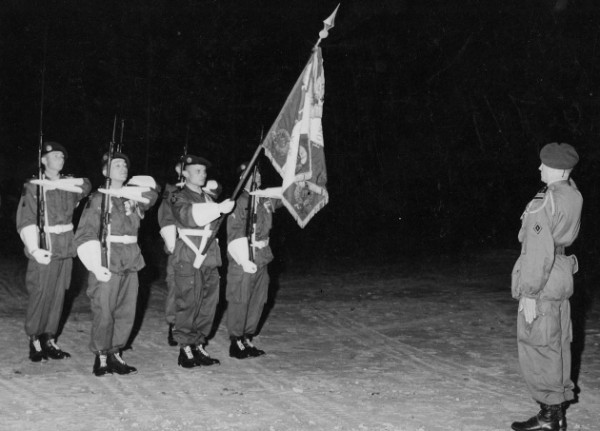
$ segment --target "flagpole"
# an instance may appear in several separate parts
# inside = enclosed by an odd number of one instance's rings
[[[234,201],[238,199],[240,192],[241,194],[242,189],[252,172],[252,169],[256,163],[259,156],[263,148],[262,143],[263,138],[261,135],[261,141],[249,163],[232,194],[230,199]],[[225,214],[221,214],[216,223],[211,235],[208,239],[204,248],[201,253],[202,255],[206,255],[209,247],[214,240],[222,223],[226,216]]]
[[[325,39],[328,35],[328,30],[334,27],[335,16],[336,16],[340,3],[338,3],[338,4],[333,12],[327,19],[323,21],[324,25],[324,27],[319,33],[319,38],[313,49],[313,50],[317,48],[319,45],[322,39]]]
[[[230,199],[234,201],[237,200],[242,189],[252,172],[252,169],[256,163],[259,156],[263,148],[263,136],[261,136],[261,141],[258,147],[254,153],[235,189]],[[340,4],[338,4],[332,14],[327,19],[323,21],[324,25],[323,29],[319,33],[319,38],[312,51],[314,52],[319,46],[320,42],[328,36],[328,30],[334,27],[336,15]],[[206,255],[211,244],[214,240],[222,223],[225,218],[225,214],[222,214],[217,220],[214,228],[212,231],[211,235],[208,239],[204,248],[201,252],[202,255]]]

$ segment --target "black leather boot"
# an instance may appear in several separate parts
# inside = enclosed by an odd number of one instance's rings
[[[541,409],[536,416],[534,416],[528,420],[523,422],[514,422],[510,427],[515,431],[559,431],[559,418],[562,407],[559,405],[551,405],[541,404]]]
[[[30,349],[29,354],[29,359],[33,362],[39,362],[43,360],[48,360],[46,353],[43,351],[42,346],[40,339],[36,336],[31,336],[29,345]]]
[[[220,360],[211,357],[206,351],[202,345],[191,345],[192,351],[195,358],[199,365],[207,366],[214,365],[220,365]]]
[[[200,365],[196,359],[192,351],[191,345],[185,345],[180,348],[180,353],[178,359],[178,365],[184,368],[192,368]]]
[[[567,409],[569,405],[569,402],[564,402],[561,404],[561,408],[559,411],[558,421],[559,423],[559,431],[567,431],[566,408]]]
[[[122,375],[130,374],[132,373],[136,373],[137,369],[125,363],[121,357],[119,352],[114,353],[110,353],[107,358],[107,364],[110,370],[115,373]]]
[[[108,374],[112,374],[112,370],[108,367],[107,362],[107,355],[103,354],[97,354],[95,360],[93,367],[93,374],[99,377]]]
[[[244,345],[248,351],[249,356],[254,357],[265,355],[265,351],[261,350],[254,346],[252,342],[250,337],[246,336],[244,336],[242,341]]]
[[[234,338],[231,339],[229,351],[229,356],[238,359],[245,359],[249,357],[249,352],[243,342],[241,337]]]
[[[68,358],[72,356],[67,352],[62,350],[56,343],[54,338],[48,334],[44,334],[40,337],[41,345],[42,349],[48,358],[58,360]]]
[[[169,346],[177,346],[178,344],[176,340],[174,339],[173,334],[173,330],[174,324],[172,323],[170,323],[168,329],[168,342]]]

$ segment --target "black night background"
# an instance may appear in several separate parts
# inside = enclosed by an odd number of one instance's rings
[[[570,142],[582,155],[574,176],[585,197],[585,221],[579,245],[587,253],[597,253],[598,152],[598,9],[593,2],[580,0],[561,10],[551,1],[512,2],[472,1],[459,2],[413,1],[351,2],[342,4],[334,28],[322,43],[327,88],[323,123],[331,201],[302,232],[286,214],[276,220],[286,247],[301,258],[318,255],[320,261],[345,255],[362,256],[468,251],[482,247],[515,247],[521,209],[539,187],[538,150],[547,142]],[[309,56],[323,21],[336,6],[336,2],[294,2],[162,1],[147,0],[122,2],[5,2],[2,13],[1,128],[3,215],[8,216],[23,178],[35,172],[39,129],[44,34],[48,33],[46,61],[43,130],[45,139],[63,142],[71,152],[66,170],[101,182],[98,161],[110,142],[114,115],[125,119],[124,150],[133,158],[132,172],[152,174],[162,184],[174,178],[173,166],[188,136],[189,152],[205,155],[218,167],[212,173],[230,193],[235,185],[235,166],[251,157],[264,130],[270,127]]]
[[[584,198],[581,234],[571,250],[581,262],[573,306],[581,311],[578,329],[583,335],[587,310],[598,296],[600,245],[600,7],[597,0],[392,0],[370,1],[342,1],[330,36],[321,42],[326,84],[323,126],[330,201],[302,230],[284,209],[276,213],[271,241],[276,258],[272,265],[273,276],[301,270],[311,275],[333,268],[340,270],[381,266],[382,275],[391,266],[421,268],[424,275],[435,261],[466,268],[481,254],[500,249],[516,259],[519,253],[518,232],[523,208],[541,187],[539,150],[548,142],[570,142],[581,157],[572,175]],[[0,239],[4,257],[23,253],[14,220],[23,180],[36,174],[42,83],[44,65],[43,135],[46,141],[59,141],[70,151],[64,172],[90,178],[95,188],[101,185],[100,158],[107,151],[115,116],[125,120],[123,147],[132,160],[131,173],[152,175],[161,186],[176,181],[174,166],[187,140],[189,153],[206,157],[215,165],[208,175],[223,184],[223,198],[230,195],[236,184],[235,167],[250,158],[276,117],[306,63],[324,22],[338,4],[338,0],[267,1],[197,0],[54,0],[48,1],[4,0],[0,9]],[[141,245],[149,266],[142,275],[149,284],[159,278],[165,260],[154,207],[143,226]],[[260,160],[266,186],[279,185],[280,178],[264,155]],[[501,276],[509,301],[510,266]]]

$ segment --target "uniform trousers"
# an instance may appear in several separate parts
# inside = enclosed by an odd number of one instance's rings
[[[574,399],[574,384],[571,379],[571,355],[572,325],[570,315],[570,304],[568,300],[556,301],[537,300],[538,317],[530,324],[526,323],[523,313],[519,313],[517,324],[518,354],[521,371],[534,400],[540,403],[551,405],[556,405]]]
[[[203,345],[211,331],[219,298],[219,284],[220,276],[216,267],[206,267],[202,266],[198,269],[194,268],[192,263],[182,262],[177,262],[174,266],[175,290],[175,323],[173,333],[174,339],[181,345],[193,344],[198,345]]]
[[[126,345],[132,330],[135,318],[139,284],[137,272],[126,272],[122,274],[111,273],[111,279],[107,282],[99,282],[93,273],[89,273],[87,294],[91,301],[92,323],[90,349],[94,354],[104,354],[117,353]]]
[[[37,336],[45,333],[52,337],[56,335],[62,314],[65,294],[70,285],[73,263],[71,258],[53,260],[47,265],[40,264],[33,259],[29,259],[26,275],[26,286],[29,296],[26,314],[25,329],[27,336]]]
[[[167,285],[167,294],[165,304],[165,317],[168,324],[175,324],[175,315],[176,311],[175,304],[175,278],[173,264],[174,254],[169,254],[167,259],[166,272],[166,276],[165,280]]]
[[[267,265],[258,266],[257,272],[253,274],[244,272],[242,267],[235,262],[231,261],[228,268],[226,298],[228,302],[227,311],[227,326],[230,337],[240,337],[246,335],[252,336],[256,332],[268,294],[269,276],[267,269]]]

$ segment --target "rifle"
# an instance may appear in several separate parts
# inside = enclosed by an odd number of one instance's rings
[[[187,126],[186,136],[183,149],[183,153],[180,159],[180,165],[178,181],[177,186],[179,187],[183,187],[184,183],[183,168],[184,170],[185,158],[188,153],[188,144],[190,127],[189,122]]]
[[[110,222],[110,195],[103,193],[101,207],[101,223],[99,237],[101,245],[101,251],[102,266],[109,268],[108,243],[107,239]],[[109,144],[109,149],[107,159],[107,164],[104,189],[109,190],[111,185],[110,173],[112,161],[114,154],[115,138],[117,119],[116,114],[115,116],[113,127],[112,139]]]
[[[248,240],[249,252],[249,257],[250,261],[254,262],[254,250],[252,244],[253,244],[256,232],[257,215],[256,206],[256,196],[250,194],[248,201],[247,211],[246,228],[245,232]],[[251,180],[250,192],[254,192],[257,189],[256,176],[258,169],[258,163],[256,163],[253,168]]]
[[[121,119],[121,120],[120,140],[115,151],[121,153],[123,148],[123,138],[124,132],[125,120],[123,119]],[[114,137],[114,132],[113,135]]]
[[[38,179],[42,180],[44,175],[43,171],[42,162],[43,134],[43,114],[44,100],[45,78],[46,63],[47,43],[47,28],[46,30],[44,40],[42,70],[41,91],[40,114],[40,125],[38,151]],[[39,232],[39,248],[48,250],[45,231],[45,199],[43,189],[41,185],[38,185],[36,194],[37,206],[36,222]]]

